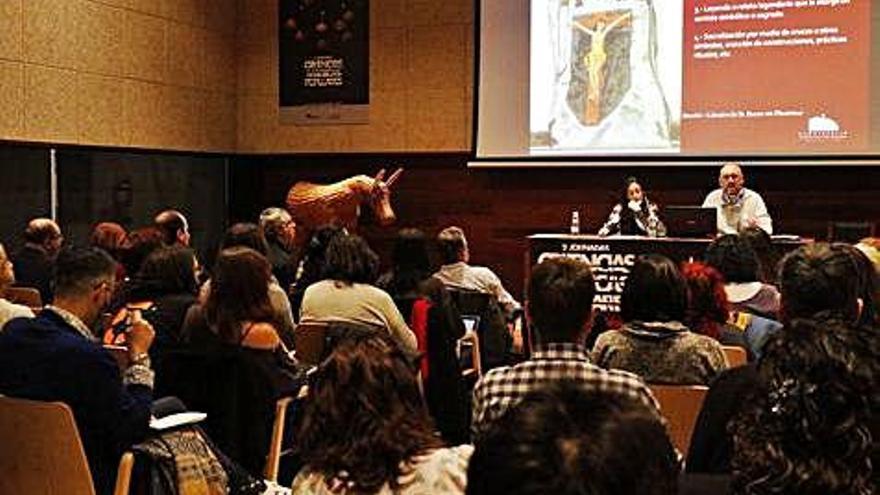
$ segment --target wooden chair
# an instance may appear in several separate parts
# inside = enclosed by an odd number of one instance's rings
[[[95,495],[95,490],[87,461],[72,412],[67,405],[59,402],[42,402],[10,398],[0,396],[0,437],[2,444],[0,451],[0,494]],[[132,453],[125,453],[120,461],[114,495],[128,495],[134,459]]]
[[[42,308],[43,304],[40,293],[36,288],[28,287],[11,287],[6,290],[5,298],[12,303],[23,305],[32,308]]]
[[[472,349],[472,366],[462,369],[462,376],[466,378],[471,377],[479,378],[482,374],[481,360],[480,355],[480,344],[478,334],[474,331],[467,331],[457,342],[456,350],[460,359],[461,356],[461,350],[466,346],[470,346]]]
[[[316,365],[320,363],[324,353],[325,343],[328,326],[322,323],[299,323],[294,332],[295,354],[296,358],[301,362],[308,365]]]
[[[747,365],[747,353],[745,349],[737,346],[721,346],[727,360],[729,367],[732,368]]]
[[[650,384],[650,389],[660,405],[662,413],[667,422],[667,430],[674,446],[685,456],[688,452],[693,430],[709,387],[696,385],[664,385]]]
[[[266,466],[264,472],[265,479],[276,482],[278,478],[279,469],[286,418],[287,407],[294,399],[290,397],[286,397],[278,400],[275,409],[275,414],[269,452],[268,451]]]

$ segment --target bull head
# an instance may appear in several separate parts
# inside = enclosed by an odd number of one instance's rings
[[[399,168],[394,172],[385,180],[386,169],[382,168],[374,178],[373,187],[371,192],[369,201],[371,207],[375,213],[377,220],[380,225],[386,226],[391,224],[395,221],[396,217],[391,205],[390,197],[393,184],[399,179],[403,172],[403,168]]]

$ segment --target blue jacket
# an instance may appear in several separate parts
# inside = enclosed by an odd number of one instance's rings
[[[97,343],[88,340],[53,311],[46,310],[34,319],[21,318],[10,321],[0,334],[0,394],[34,400],[64,402],[72,408],[98,494],[112,494],[118,463],[123,451],[143,439],[147,435],[153,391],[145,385],[124,385],[115,359]]]

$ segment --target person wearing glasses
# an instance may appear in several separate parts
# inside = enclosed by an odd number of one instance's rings
[[[772,219],[762,198],[757,192],[744,187],[745,179],[742,169],[737,162],[728,162],[721,168],[718,181],[720,187],[707,195],[702,206],[707,207],[717,208],[717,226],[718,234],[736,234],[750,227],[759,227],[768,234],[773,235]]]

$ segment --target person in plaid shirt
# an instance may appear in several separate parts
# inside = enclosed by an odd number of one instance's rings
[[[591,363],[588,352],[583,344],[591,326],[592,314],[592,302],[595,291],[594,279],[589,264],[573,259],[557,258],[542,262],[533,269],[529,283],[527,312],[535,332],[537,344],[530,359],[511,367],[500,367],[492,370],[478,381],[474,390],[472,429],[475,439],[484,433],[490,424],[501,416],[530,392],[563,380],[572,380],[581,385],[585,391],[595,391],[615,393],[644,403],[660,416],[658,403],[644,383],[636,375],[618,370],[605,370]]]

